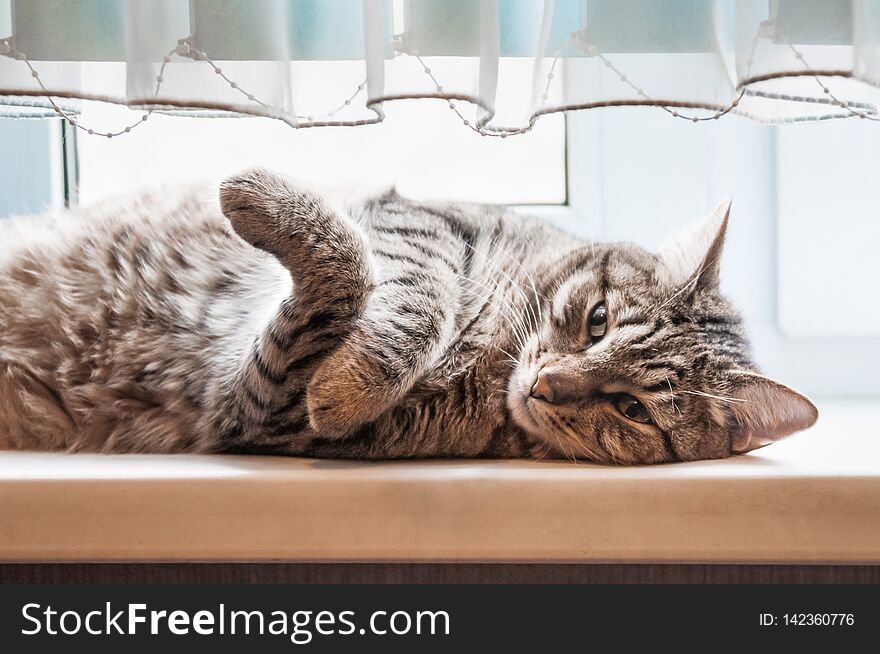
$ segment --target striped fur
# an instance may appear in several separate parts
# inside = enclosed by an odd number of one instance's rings
[[[453,456],[584,458],[607,463],[644,463],[720,457],[750,449],[812,424],[816,410],[803,396],[756,373],[737,313],[717,291],[717,264],[727,219],[715,216],[696,238],[655,255],[628,244],[588,244],[533,219],[478,205],[412,202],[390,192],[344,210],[272,173],[253,169],[226,181],[217,197],[207,188],[159,192],[57,215],[14,219],[0,223],[4,247],[0,264],[0,447],[115,452],[246,452],[358,458],[448,457]],[[589,348],[583,337],[586,314],[601,300],[610,314],[608,336]],[[638,397],[651,413],[652,424],[636,424],[621,414],[612,399],[622,392]],[[537,402],[529,393],[539,371],[552,371],[558,402]]]

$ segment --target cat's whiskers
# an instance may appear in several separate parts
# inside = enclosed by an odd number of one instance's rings
[[[493,346],[493,348],[499,351],[505,355],[505,359],[510,363],[513,368],[517,367],[519,365],[519,361],[511,355],[505,350],[497,346]]]
[[[604,445],[600,443],[601,452],[597,452],[589,442],[584,439],[570,426],[560,423],[562,433],[575,449],[566,455],[571,460],[576,463],[580,460],[576,453],[578,450],[583,454],[583,458],[593,462],[602,463],[610,459],[615,464],[624,463],[623,459],[611,451],[610,444],[606,443]],[[565,451],[557,432],[553,431],[554,435],[559,443],[565,455]],[[615,446],[619,449],[619,444]],[[601,438],[600,434],[597,439]]]
[[[537,417],[543,428],[552,434],[558,445],[561,452],[565,458],[577,464],[577,457],[573,450],[566,449],[564,442],[559,433],[553,421],[544,420],[542,415],[538,414]],[[564,425],[560,424],[562,431],[565,436],[569,435]]]
[[[494,288],[488,286],[478,281],[459,274],[455,273],[458,278],[463,282],[475,285],[488,292],[489,296],[496,297],[506,304],[501,308],[512,309],[509,304],[503,296],[504,295],[498,295],[498,290],[497,286]],[[479,294],[472,289],[462,286],[461,289],[472,294],[479,301],[484,303],[488,301],[488,297]],[[493,277],[492,281],[496,281]]]
[[[560,451],[565,458],[577,464],[577,458],[574,453],[566,448],[562,439],[557,431],[551,427],[549,429],[545,423],[544,427],[550,431],[557,443]]]
[[[624,462],[622,456],[619,456],[621,448],[619,443],[614,443],[602,438],[603,434],[599,433],[597,436],[597,443],[607,458],[609,458],[613,464],[618,465]],[[601,456],[597,459],[600,463],[603,457]]]
[[[524,351],[528,338],[527,328],[518,314],[504,295],[498,291],[497,279],[492,278],[492,281],[497,282],[495,288],[489,287],[476,280],[457,274],[458,278],[463,281],[481,287],[501,302],[500,307],[511,313],[500,312],[514,333],[519,349]]]
[[[692,390],[680,390],[681,393],[714,399],[724,402],[733,403],[747,403],[748,400],[741,398],[717,395],[705,392]]]
[[[571,439],[583,454],[583,458],[594,462],[601,463],[609,458],[615,464],[619,463],[619,459],[606,447],[601,448],[603,451],[596,451],[590,443],[581,438],[571,430]]]
[[[672,385],[670,380],[668,376],[665,376],[666,381],[669,388],[672,406],[679,416],[680,418],[682,414],[680,409],[677,405],[675,401],[675,397]]]
[[[518,359],[511,353],[504,349],[499,346],[494,346],[495,348],[501,352],[509,357],[510,360],[517,364],[519,363]]]
[[[567,451],[560,436],[556,432],[552,432],[558,444],[564,455],[567,459],[571,461],[575,464],[577,464],[577,457],[573,452]]]
[[[476,285],[486,290],[501,302],[497,305],[500,310],[499,314],[510,328],[516,344],[520,350],[524,350],[527,338],[524,327],[520,323],[515,312],[503,296],[496,291],[476,281],[465,278],[459,275],[462,280]],[[477,295],[477,292],[462,286],[463,290]],[[482,300],[482,296],[478,296]]]
[[[490,241],[490,247],[494,247],[498,252],[496,259],[503,253],[506,261],[509,261],[515,264],[529,277],[535,297],[536,304],[538,315],[535,314],[535,308],[532,307],[531,302],[523,291],[520,283],[514,279],[499,267],[498,269],[513,282],[526,303],[526,307],[531,314],[531,318],[536,332],[543,321],[543,317],[541,307],[541,300],[538,295],[537,290],[529,273],[515,255],[512,255],[510,249],[504,246],[498,236],[495,239]]]
[[[529,271],[518,258],[513,257],[513,261],[526,275],[532,288],[532,292],[535,296],[535,302],[538,308],[538,315],[543,325],[544,319],[544,312],[542,298],[544,302],[549,300],[548,296],[538,292],[538,287],[535,283],[535,279]]]
[[[535,299],[539,318],[542,325],[543,323],[542,297],[546,301],[548,298],[542,294],[539,294],[533,277],[526,267],[521,262],[518,258],[510,255],[510,259],[514,262],[527,277],[532,289]],[[510,254],[509,250],[506,250],[508,254]]]
[[[464,243],[472,252],[482,257],[486,264],[492,267],[506,277],[513,287],[520,295],[523,299],[528,313],[525,314],[526,318],[532,323],[533,330],[537,331],[538,325],[538,319],[534,312],[530,301],[518,283],[505,271],[501,267],[498,263],[497,258],[491,259],[468,243]],[[499,250],[508,255],[506,259],[516,261],[508,252],[497,240],[489,244],[494,246]]]
[[[689,290],[689,288],[696,284],[697,278],[693,279],[685,284],[679,289],[674,293],[665,301],[657,307],[657,311],[660,311],[666,307],[670,304],[677,298],[684,293]]]
[[[717,258],[717,256],[705,261],[695,274],[677,291],[658,307],[658,310],[661,310],[670,304],[679,296],[697,285],[704,271],[715,265]]]

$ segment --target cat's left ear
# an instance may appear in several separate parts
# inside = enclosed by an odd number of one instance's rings
[[[661,248],[658,254],[663,264],[661,272],[664,281],[675,287],[687,287],[692,294],[702,289],[717,288],[719,281],[720,261],[723,248],[731,205],[730,198],[725,198],[708,217],[701,222],[688,234],[668,246]]]
[[[733,389],[728,394],[730,398],[728,404],[735,421],[732,431],[731,453],[744,453],[764,446],[813,425],[818,417],[818,409],[807,397],[787,386],[757,373],[738,371],[733,374]]]

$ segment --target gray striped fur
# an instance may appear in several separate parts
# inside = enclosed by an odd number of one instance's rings
[[[391,191],[341,211],[319,196],[265,170],[252,170],[225,181],[217,196],[207,188],[157,192],[51,216],[16,218],[0,225],[0,448],[114,452],[245,452],[355,458],[486,457],[583,458],[605,463],[647,463],[722,457],[759,446],[812,424],[816,410],[805,397],[756,373],[738,314],[718,292],[718,263],[728,216],[723,206],[694,236],[655,255],[629,244],[590,244],[534,219],[479,205],[411,202]],[[606,302],[610,318],[608,336],[591,346],[583,340],[585,320],[598,301]],[[649,409],[653,424],[634,423],[619,412],[613,399],[623,392],[635,396]],[[558,402],[537,402],[529,393],[539,370],[552,371]]]

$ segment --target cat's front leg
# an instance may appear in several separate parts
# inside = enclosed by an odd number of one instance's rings
[[[284,177],[258,167],[228,178],[220,186],[220,206],[236,233],[252,245],[275,256],[290,271],[298,296],[322,306],[331,306],[339,310],[360,311],[374,285],[374,272],[370,263],[364,236],[355,223],[335,210],[318,194],[300,187]]]
[[[217,381],[215,421],[222,447],[229,449],[284,449],[295,436],[310,431],[305,404],[305,386],[313,371],[342,341],[362,312],[374,286],[374,274],[364,237],[359,227],[347,217],[335,211],[318,195],[295,185],[285,178],[257,168],[231,178],[220,185],[221,208],[237,234],[252,245],[273,255],[290,273],[293,283],[293,294],[281,303],[273,317],[247,350],[240,366],[226,379]]]
[[[382,271],[381,280],[373,292],[363,314],[339,347],[328,356],[316,370],[308,386],[307,399],[310,423],[324,437],[343,437],[362,425],[374,420],[399,402],[437,361],[454,337],[460,285],[454,257],[455,239],[450,236],[445,256],[432,258],[430,254],[437,245],[423,244],[418,251],[422,256],[418,259],[403,246],[372,247]]]

